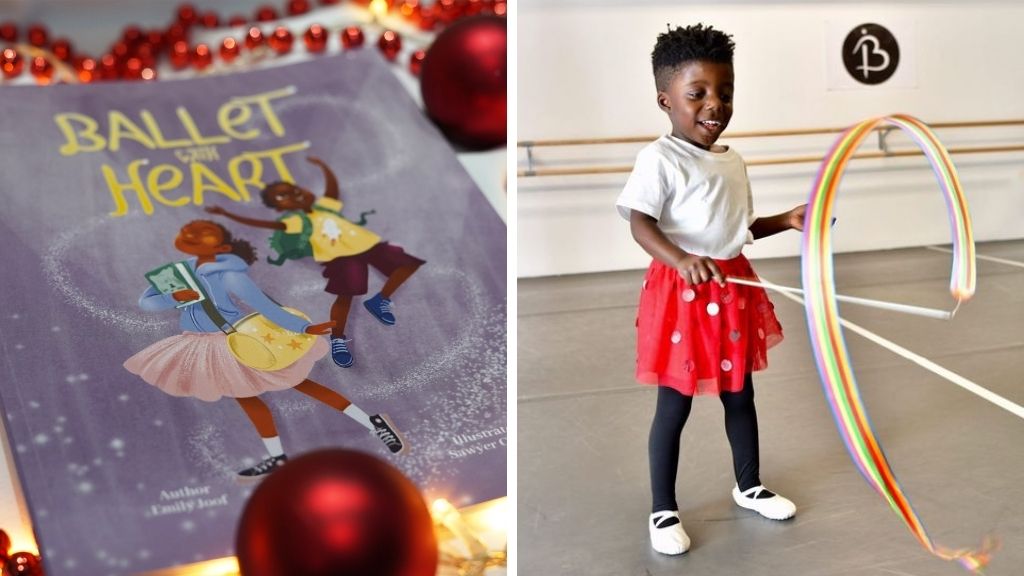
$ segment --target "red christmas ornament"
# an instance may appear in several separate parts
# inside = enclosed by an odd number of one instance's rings
[[[48,59],[42,56],[37,56],[32,59],[30,65],[30,72],[35,77],[37,84],[49,84],[52,80],[54,72],[54,66]]]
[[[420,4],[419,0],[404,0],[399,7],[399,11],[403,17],[408,18],[412,18],[417,12],[419,10]]]
[[[9,557],[7,564],[7,572],[13,576],[43,576],[41,561],[38,557],[28,552],[17,552]]]
[[[294,459],[267,477],[256,489],[245,506],[236,535],[236,552],[242,576],[279,576],[283,574],[310,576],[434,576],[437,568],[437,545],[429,512],[416,486],[391,465],[368,454],[342,448],[309,453]]]
[[[0,25],[0,41],[11,43],[17,42],[18,36],[18,27],[12,22],[5,22]]]
[[[188,26],[196,22],[198,18],[198,13],[194,5],[187,3],[179,4],[177,11],[177,20],[187,27]]]
[[[389,61],[394,61],[401,49],[401,37],[398,33],[391,30],[385,30],[382,34],[378,41],[378,47],[384,55]]]
[[[422,68],[422,63],[425,57],[426,53],[424,50],[416,50],[410,57],[410,71],[414,76],[419,76]]]
[[[155,52],[159,52],[164,45],[164,35],[162,31],[158,29],[150,29],[144,33],[145,42],[151,45]]]
[[[122,32],[122,40],[130,46],[134,46],[140,43],[145,39],[145,35],[139,26],[135,25],[127,25]]]
[[[267,5],[259,7],[256,13],[256,20],[260,22],[264,22],[276,20],[278,19],[278,15],[276,10],[274,7]]]
[[[88,57],[80,56],[73,59],[73,64],[80,82],[85,83],[89,83],[96,79],[97,73],[97,64],[95,60]]]
[[[436,15],[437,11],[434,6],[422,6],[419,11],[418,26],[422,31],[431,31],[436,27],[437,19]]]
[[[191,56],[191,49],[187,41],[179,40],[172,45],[170,55],[170,61],[173,68],[179,70],[186,68],[190,62]]]
[[[20,54],[13,48],[8,47],[0,51],[0,71],[2,71],[4,78],[9,79],[15,78],[22,72],[24,65],[24,61]]]
[[[212,11],[205,11],[200,17],[199,21],[201,25],[205,28],[210,29],[219,27],[220,23],[220,17],[216,12]]]
[[[48,32],[45,26],[41,24],[32,24],[27,31],[27,37],[29,44],[33,45],[33,46],[42,48],[46,47],[48,40]]]
[[[507,3],[503,1],[499,1],[494,3],[493,11],[495,15],[503,17],[507,16]]]
[[[261,46],[265,43],[265,38],[260,27],[252,26],[247,32],[244,42],[246,49],[253,50]]]
[[[303,39],[309,53],[320,53],[324,52],[327,46],[328,38],[328,33],[320,24],[312,24],[304,34]]]
[[[292,48],[295,39],[289,29],[283,26],[278,26],[273,32],[268,40],[270,46],[278,55],[288,53]]]
[[[342,44],[345,49],[357,48],[364,44],[365,38],[362,29],[353,25],[344,29],[341,34],[341,38]]]
[[[208,45],[200,43],[193,48],[190,55],[190,60],[192,64],[196,69],[201,71],[209,67],[213,61],[213,55]]]
[[[452,142],[470,149],[484,149],[505,144],[507,131],[507,36],[506,19],[495,16],[477,16],[459,21],[440,33],[429,49],[423,62],[420,76],[421,92],[427,113]]]
[[[69,40],[65,38],[61,38],[54,40],[51,46],[51,51],[59,60],[66,62],[70,61],[72,54],[72,46]]]
[[[104,55],[100,58],[99,65],[99,73],[96,78],[100,80],[114,80],[119,78],[121,74],[121,70],[120,63],[114,55],[109,53]]]
[[[308,0],[289,0],[287,4],[287,11],[290,16],[305,14],[310,11],[311,7]]]
[[[0,529],[0,565],[8,558],[12,542],[8,534],[4,530]]]
[[[123,41],[118,41],[111,47],[110,52],[112,54],[120,60],[124,59],[130,54],[130,49],[127,43]]]
[[[235,60],[240,54],[240,47],[237,41],[232,37],[227,37],[222,40],[219,50],[219,54],[222,60],[229,63]]]
[[[185,25],[184,25],[179,22],[175,22],[168,27],[166,34],[163,35],[163,39],[166,45],[172,46],[179,41],[188,41],[188,31]]]

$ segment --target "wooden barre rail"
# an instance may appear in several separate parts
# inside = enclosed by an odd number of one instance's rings
[[[518,142],[516,147],[523,148],[567,146],[598,145],[638,143],[652,142],[657,139],[660,135],[650,136],[616,137],[581,139],[560,139],[525,141]],[[746,138],[813,135],[839,133],[845,130],[850,126],[840,127],[812,128],[785,130],[770,130],[739,132],[729,132],[723,133],[722,138]],[[1024,119],[1008,119],[1004,120],[949,122],[928,124],[932,129],[953,128],[986,127],[995,127],[1019,125],[1024,125]],[[893,128],[886,126],[879,126],[873,130],[889,130]]]
[[[621,173],[627,173],[632,171],[633,165],[620,165],[618,166],[602,166],[574,168],[540,168],[529,170],[523,169],[516,172],[519,177],[589,175]],[[744,162],[749,166],[789,164],[798,163],[820,162],[824,156],[814,155],[768,158],[752,159]],[[950,154],[992,153],[1024,151],[1024,145],[1009,145],[1007,146],[957,147],[947,149]],[[904,150],[873,151],[854,154],[852,159],[864,159],[914,156],[924,154],[920,149]]]

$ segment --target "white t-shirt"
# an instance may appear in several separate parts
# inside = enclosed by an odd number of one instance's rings
[[[754,241],[749,228],[754,219],[753,203],[745,164],[740,155],[731,148],[723,152],[707,151],[671,135],[664,135],[639,151],[632,173],[617,201],[617,208],[621,216],[628,220],[632,209],[656,218],[659,227],[671,241],[688,253],[719,259],[728,259],[740,255],[744,244]]]

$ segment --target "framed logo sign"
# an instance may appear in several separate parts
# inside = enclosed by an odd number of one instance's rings
[[[827,90],[895,88],[917,88],[917,81],[914,55],[916,41],[913,21],[885,19],[871,19],[869,14],[862,17],[828,21],[826,29]]]

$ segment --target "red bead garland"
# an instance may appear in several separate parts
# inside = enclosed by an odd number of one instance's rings
[[[164,29],[146,29],[134,24],[126,25],[117,41],[99,59],[76,53],[71,41],[65,37],[51,40],[49,30],[42,23],[33,23],[22,29],[14,22],[0,22],[0,79],[11,80],[28,71],[41,85],[58,79],[67,80],[69,70],[73,79],[83,83],[101,80],[155,80],[158,60],[164,56],[175,71],[190,68],[205,70],[212,66],[216,57],[225,63],[235,62],[245,50],[257,52],[267,44],[275,55],[289,54],[294,48],[295,39],[289,27],[277,26],[272,33],[251,25],[242,38],[226,36],[218,43],[193,45],[189,38],[192,27],[217,28],[225,24],[225,18],[213,10],[199,11],[193,3],[185,2],[175,7],[173,21]],[[423,5],[424,0],[388,0],[388,9],[424,31],[431,31],[460,19],[479,14],[496,14],[503,17],[507,12],[507,2],[503,0],[435,0],[429,5]],[[281,15],[295,16],[312,12],[314,3],[324,6],[337,5],[341,0],[274,0],[284,4],[280,9],[270,4],[261,4],[252,17],[236,14],[226,19],[226,25],[234,28],[257,22],[271,22],[279,19]],[[331,31],[319,24],[312,24],[301,34],[305,50],[311,54],[321,54],[327,51]],[[385,30],[375,44],[388,61],[396,61],[403,48],[402,37],[395,30]],[[359,48],[366,43],[365,33],[359,26],[349,26],[340,31],[341,46],[345,49]],[[409,72],[417,76],[426,53],[422,50],[410,51],[408,60]],[[22,38],[33,47],[49,52],[43,56],[20,53],[17,46],[4,47],[2,43],[13,44]],[[358,5],[369,6],[370,0],[357,0]],[[62,62],[71,67],[63,69]]]

